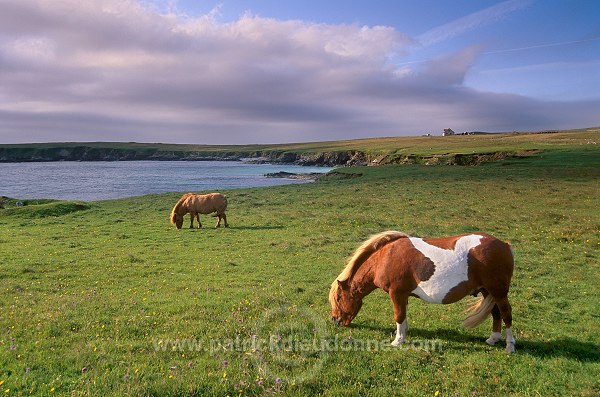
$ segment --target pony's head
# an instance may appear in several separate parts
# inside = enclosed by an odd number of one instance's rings
[[[362,305],[362,297],[355,296],[350,289],[348,280],[341,281],[337,279],[332,284],[329,297],[331,306],[332,306],[331,320],[339,325],[348,326],[357,314]]]
[[[177,229],[181,229],[183,222],[183,216],[187,213],[186,204],[187,199],[193,194],[191,193],[187,193],[182,196],[175,205],[172,210],[170,214],[170,219],[171,223],[175,225]]]
[[[183,224],[183,215],[179,214],[174,211],[172,211],[170,217],[171,223],[175,225],[177,229],[181,229]]]

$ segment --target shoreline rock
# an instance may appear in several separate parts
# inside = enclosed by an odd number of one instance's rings
[[[326,173],[293,173],[282,171],[279,172],[263,174],[266,178],[282,178],[299,180],[314,181],[319,180],[321,176],[326,175]]]

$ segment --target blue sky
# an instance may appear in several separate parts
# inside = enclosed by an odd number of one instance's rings
[[[600,2],[593,0],[423,1],[293,1],[259,0],[237,1],[147,0],[0,0],[0,143],[59,141],[129,141],[225,144],[248,143],[274,143],[440,133],[442,129],[500,131],[575,128],[600,125]]]

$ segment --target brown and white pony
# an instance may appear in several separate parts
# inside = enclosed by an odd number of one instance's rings
[[[514,266],[513,252],[509,244],[487,234],[478,233],[439,238],[416,238],[397,231],[386,231],[371,237],[356,250],[341,273],[332,284],[329,297],[332,308],[332,321],[347,327],[361,309],[363,298],[378,287],[388,293],[393,303],[397,332],[393,345],[399,345],[405,341],[408,328],[406,317],[408,297],[414,296],[431,303],[447,304],[456,302],[468,295],[477,295],[480,291],[483,297],[472,308],[462,324],[466,327],[474,327],[482,323],[491,313],[493,318],[492,333],[486,341],[490,346],[503,339],[501,331],[503,320],[506,328],[506,350],[510,353],[515,352],[515,341],[512,331],[512,317],[511,306],[507,297]]]
[[[206,214],[217,213],[212,216],[218,216],[218,221],[215,227],[220,227],[221,219],[223,219],[225,228],[229,226],[225,212],[227,205],[227,198],[223,195],[219,193],[213,193],[202,195],[187,193],[182,196],[172,209],[170,216],[171,223],[175,224],[177,229],[181,229],[183,222],[183,218],[185,214],[190,213],[191,219],[190,228],[193,228],[193,222],[196,217],[198,224],[198,228],[202,227],[199,214]]]

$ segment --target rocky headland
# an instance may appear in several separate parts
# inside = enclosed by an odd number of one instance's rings
[[[516,153],[503,151],[484,153],[461,154],[451,153],[427,155],[370,153],[359,150],[311,151],[298,152],[281,150],[228,151],[178,150],[173,150],[171,144],[167,150],[160,147],[122,148],[116,147],[88,146],[84,144],[78,145],[61,146],[57,144],[53,146],[19,145],[4,145],[0,147],[0,162],[37,162],[60,161],[131,161],[142,160],[165,161],[203,161],[218,160],[243,161],[259,163],[292,164],[296,165],[341,167],[348,166],[366,166],[392,164],[462,165],[476,165],[492,161],[496,161],[511,157],[521,157],[533,154],[524,152]]]

